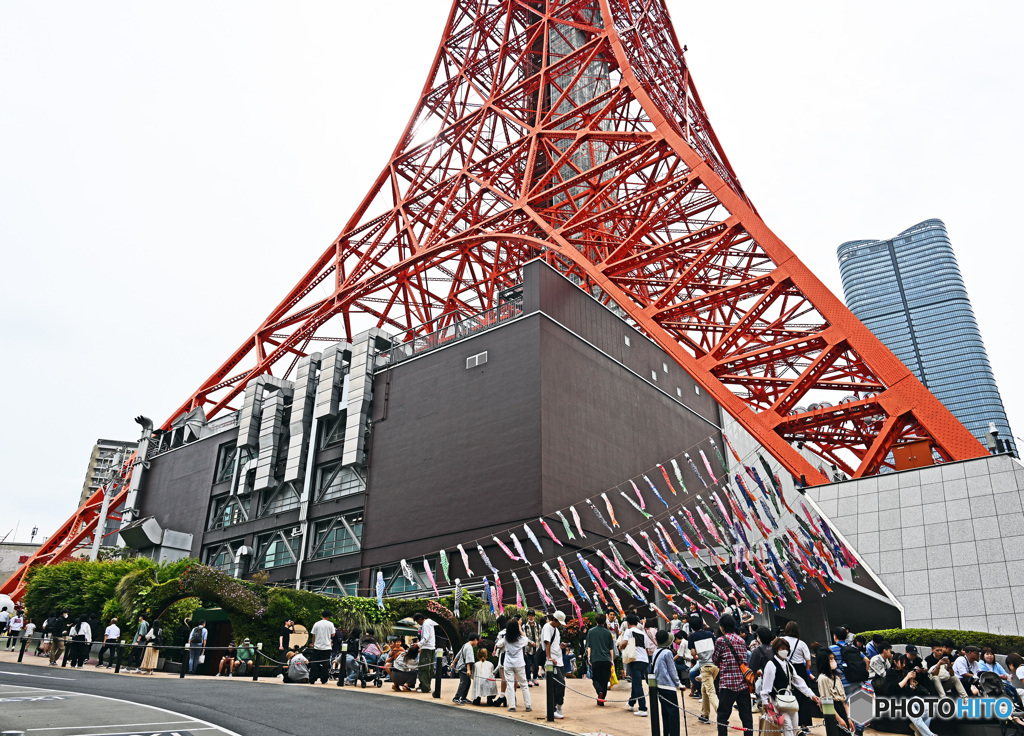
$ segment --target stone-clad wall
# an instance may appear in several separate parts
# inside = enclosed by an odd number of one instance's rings
[[[1008,456],[995,456],[811,488],[807,491],[904,607],[906,627],[943,628],[1017,634],[1024,632],[1024,465]]]

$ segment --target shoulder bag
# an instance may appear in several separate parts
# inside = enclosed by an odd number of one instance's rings
[[[776,706],[780,711],[794,713],[799,711],[799,704],[795,696],[792,691],[793,678],[795,677],[795,671],[788,661],[785,664],[789,681],[785,690],[775,694],[775,702]]]
[[[740,658],[732,644],[731,640],[725,637],[726,646],[733,655],[736,660],[740,670],[742,677],[748,688],[750,693],[756,693],[757,671],[753,670]]]

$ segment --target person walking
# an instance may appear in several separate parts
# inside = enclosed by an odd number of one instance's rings
[[[151,675],[158,665],[159,657],[159,647],[161,647],[163,642],[162,631],[162,625],[159,619],[155,619],[146,635],[146,645],[145,652],[139,667],[140,673]]]
[[[65,649],[65,639],[68,628],[68,613],[64,611],[63,615],[58,615],[55,610],[44,625],[44,629],[50,637],[49,658],[49,666],[56,666],[58,661]]]
[[[532,711],[532,705],[529,686],[526,676],[526,649],[529,644],[529,639],[521,632],[518,620],[514,618],[507,623],[504,647],[505,651],[504,668],[504,675],[507,686],[507,697],[511,698],[508,707],[509,712],[516,712],[516,687],[521,688],[526,712]]]
[[[23,629],[25,620],[23,615],[20,611],[16,610],[14,615],[10,619],[8,626],[8,632],[7,651],[13,651],[17,648]]]
[[[530,641],[526,651],[526,674],[530,686],[537,686],[538,662],[542,657],[540,636],[542,627],[536,618],[535,610],[529,610],[522,628],[524,634]]]
[[[73,626],[69,632],[70,641],[69,664],[72,668],[83,668],[86,657],[87,658],[92,639],[91,629],[88,623],[82,615],[76,618]]]
[[[613,665],[615,650],[615,641],[606,624],[607,620],[605,614],[599,612],[596,616],[596,625],[588,630],[585,646],[591,666],[592,678],[592,683],[597,695],[597,703],[599,707],[605,705]]]
[[[435,629],[437,624],[422,613],[415,613],[413,619],[420,628],[419,635],[419,684],[418,691],[422,693],[430,693],[434,671],[436,643]]]
[[[712,661],[715,648],[715,641],[713,633],[705,627],[700,615],[691,615],[689,622],[691,633],[687,642],[695,666],[688,672],[693,696],[701,698],[701,714],[698,718],[699,723],[710,724],[710,714],[718,710],[719,701],[715,686],[715,680],[719,673],[719,668]]]
[[[799,626],[795,621],[788,621],[784,630],[784,638],[789,645],[789,662],[800,679],[806,683],[812,682],[808,670],[811,660],[810,651],[806,643],[801,640]],[[800,736],[808,736],[810,727],[814,724],[812,720],[815,710],[812,702],[808,699],[803,691],[797,688],[795,695],[799,704],[798,722]],[[808,684],[808,689],[814,689]]]
[[[453,702],[457,705],[465,705],[469,703],[468,698],[472,681],[472,673],[476,651],[476,645],[479,640],[478,634],[471,633],[453,663],[452,670],[459,678],[459,685]]]
[[[627,627],[621,635],[617,644],[627,668],[627,673],[631,681],[631,692],[626,708],[631,711],[637,716],[644,717],[648,715],[646,698],[644,694],[644,687],[647,677],[650,661],[646,645],[647,634],[636,615],[631,614],[626,617]],[[636,704],[637,710],[633,711]]]
[[[657,681],[657,698],[661,712],[663,736],[679,736],[679,709],[677,692],[683,688],[674,659],[672,648],[672,641],[673,637],[668,631],[658,630],[655,635],[658,648],[652,657],[651,670]]]
[[[849,720],[845,705],[846,697],[844,688],[838,673],[838,664],[833,653],[828,649],[823,647],[817,652],[818,688],[819,697],[824,701],[831,700],[835,714],[825,714],[825,722],[826,736],[839,736],[837,725],[848,731],[853,731],[853,724]]]
[[[787,637],[779,637],[772,642],[773,657],[764,666],[760,696],[765,706],[771,705],[782,717],[782,729],[784,736],[794,736],[799,715],[800,705],[793,693],[794,689],[800,691],[811,701],[817,703],[821,700],[811,691],[806,682],[797,672],[791,661],[790,643]]]
[[[205,650],[208,637],[208,633],[205,620],[200,620],[198,624],[191,630],[188,639],[189,654],[188,673],[194,674],[201,663],[205,663]],[[148,624],[145,632],[143,632],[143,637],[148,631]],[[132,653],[134,658],[135,652]]]
[[[552,664],[552,674],[546,685],[553,689],[553,697],[555,706],[554,717],[558,721],[564,718],[562,711],[564,702],[565,684],[565,676],[562,667],[562,659],[560,629],[565,623],[565,613],[556,610],[549,618],[542,630],[541,638],[545,656],[545,670],[548,663]]]
[[[719,703],[717,711],[718,736],[727,736],[729,728],[729,721],[734,705],[737,707],[746,736],[752,736],[752,712],[749,688],[743,677],[740,664],[746,664],[746,648],[743,640],[737,633],[737,624],[732,614],[723,614],[719,620],[722,635],[716,642],[711,662],[719,668]]]
[[[313,684],[319,679],[323,685],[328,682],[330,673],[330,657],[332,649],[332,639],[336,631],[334,624],[330,620],[330,611],[323,609],[321,620],[316,622],[311,629],[311,635],[313,639],[313,647],[309,664],[309,684]],[[352,653],[358,655],[358,649]]]

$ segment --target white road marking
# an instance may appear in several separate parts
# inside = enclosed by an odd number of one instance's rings
[[[71,678],[51,676],[38,675],[2,670],[0,670],[0,674],[5,675],[29,677],[45,679],[49,679],[73,681],[78,678]]]
[[[176,725],[199,722],[193,719],[192,720],[143,723],[129,723],[111,724],[92,726],[73,726],[51,727],[24,729],[28,731],[70,730],[118,728],[124,728],[140,726]]]

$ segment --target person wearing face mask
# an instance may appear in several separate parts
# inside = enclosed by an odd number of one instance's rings
[[[784,638],[777,638],[772,644],[773,658],[766,663],[764,667],[761,690],[761,698],[765,706],[772,705],[781,715],[783,719],[781,725],[784,736],[794,736],[797,726],[799,707],[793,693],[795,689],[817,704],[820,704],[820,699],[809,687],[803,678],[798,674],[789,660],[791,648],[789,642]]]
[[[816,666],[819,674],[817,681],[819,695],[822,700],[832,700],[836,715],[825,715],[826,736],[838,736],[838,725],[849,731],[853,731],[853,724],[848,717],[845,704],[846,696],[840,675],[838,664],[832,651],[822,647],[817,654]]]

